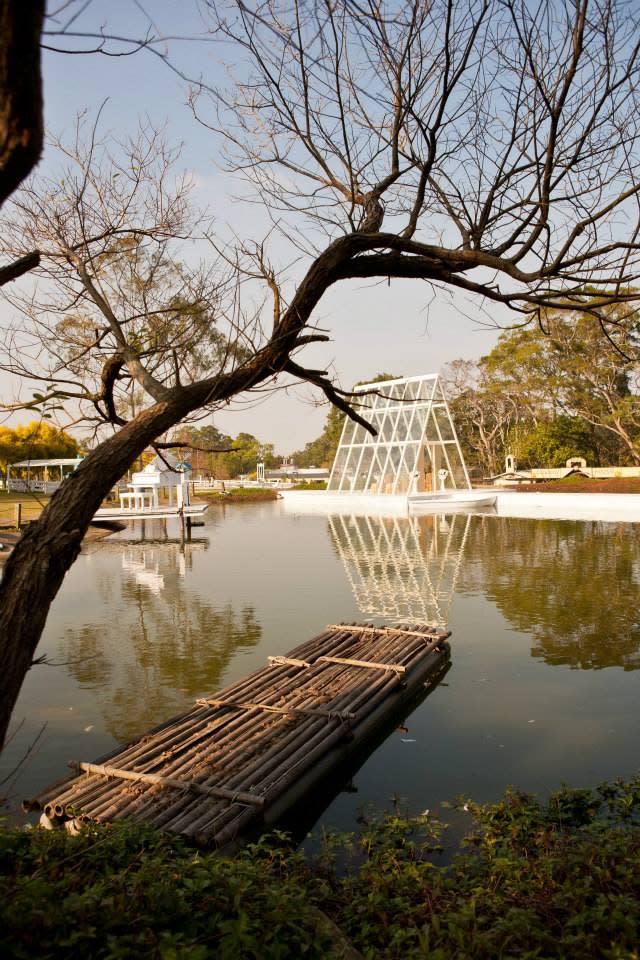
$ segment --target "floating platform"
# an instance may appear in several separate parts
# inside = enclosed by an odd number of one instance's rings
[[[284,656],[269,656],[267,666],[214,694],[197,701],[193,708],[91,763],[80,761],[71,765],[79,772],[24,803],[25,810],[42,810],[52,824],[66,822],[72,832],[85,821],[109,822],[127,817],[190,838],[202,846],[227,848],[290,815],[301,801],[315,799],[322,784],[371,743],[414,701],[435,685],[449,667],[449,632],[426,624],[400,624],[394,627],[381,627],[370,624],[336,624]]]
[[[199,518],[207,511],[209,504],[198,502],[181,507],[168,505],[138,509],[133,509],[117,507],[102,507],[94,514],[94,520],[130,520],[161,519],[184,516],[185,519]]]
[[[337,514],[387,516],[404,516],[421,513],[444,513],[481,511],[496,506],[498,493],[492,490],[464,490],[433,491],[408,494],[394,494],[344,493],[329,491],[280,491],[285,512],[321,514]]]

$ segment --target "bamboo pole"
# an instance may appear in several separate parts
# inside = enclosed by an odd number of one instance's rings
[[[273,705],[254,702],[239,702],[222,699],[212,699],[204,698],[197,703],[212,706],[222,706],[228,709],[241,710],[255,709],[267,712],[271,712],[287,716],[311,716],[325,718],[352,719],[354,715],[346,713],[338,714],[329,710],[304,708],[300,707],[278,707]]]
[[[312,665],[307,661],[283,656],[268,656],[268,662],[270,665],[281,666],[292,666],[298,668],[307,668]]]
[[[430,637],[436,637],[445,639],[451,635],[450,631],[446,631],[436,627],[429,627],[424,630],[420,631],[399,627],[394,628],[388,627],[378,627],[371,625],[359,625],[355,624],[348,627],[352,633],[372,633],[393,635],[412,636],[428,639]],[[340,625],[329,625],[330,629],[341,629]]]
[[[328,656],[319,657],[317,662],[336,663],[355,667],[387,671],[394,671],[400,673],[404,673],[406,668],[402,665],[391,663],[384,663]]]

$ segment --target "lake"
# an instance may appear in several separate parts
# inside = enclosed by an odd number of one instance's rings
[[[373,754],[320,816],[321,825],[352,830],[360,809],[370,803],[386,807],[398,796],[414,814],[463,793],[480,801],[496,799],[509,784],[542,794],[564,783],[578,787],[638,772],[640,732],[640,526],[620,523],[512,519],[489,516],[392,517],[309,516],[286,513],[281,502],[211,507],[191,543],[181,546],[177,521],[136,523],[107,539],[87,546],[72,569],[53,607],[37,654],[48,661],[31,669],[12,720],[12,739],[1,759],[0,791],[12,816],[20,800],[68,773],[68,760],[93,760],[113,747],[187,707],[196,699],[264,665],[268,655],[284,653],[333,622],[423,620],[447,626],[452,632],[451,668],[440,685]],[[38,737],[18,772],[5,779]]]

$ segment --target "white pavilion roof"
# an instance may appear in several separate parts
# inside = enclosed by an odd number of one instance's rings
[[[33,459],[16,462],[10,464],[10,468],[19,467],[39,467],[62,466],[72,466],[77,465],[81,462],[83,458],[79,456],[75,458],[41,459]]]

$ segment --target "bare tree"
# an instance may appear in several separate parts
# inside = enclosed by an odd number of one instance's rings
[[[489,379],[481,364],[472,361],[456,360],[447,365],[442,373],[459,437],[463,447],[470,451],[473,459],[488,477],[500,472],[503,466],[502,456],[523,421],[531,424],[531,420],[518,395]]]
[[[11,203],[3,225],[4,241],[17,255],[24,249],[38,248],[41,261],[29,284],[5,292],[5,298],[15,309],[14,319],[0,334],[0,366],[23,385],[24,394],[5,408],[63,408],[73,420],[91,424],[95,435],[104,424],[124,425],[146,401],[147,394],[192,382],[200,376],[229,369],[250,351],[240,336],[251,337],[246,324],[242,331],[224,316],[225,274],[214,264],[187,265],[183,256],[193,258],[193,242],[206,239],[211,221],[190,203],[191,181],[174,169],[180,151],[168,147],[162,134],[149,126],[121,143],[109,135],[107,144],[80,117],[72,146],[52,142],[64,164],[51,176],[34,177]]]
[[[581,309],[595,315],[611,302],[634,304],[639,262],[638,103],[640,28],[636,9],[624,0],[434,0],[395,4],[351,1],[246,5],[240,0],[221,15],[207,3],[216,30],[227,39],[239,74],[235,88],[210,100],[201,85],[192,100],[195,114],[226,140],[228,163],[245,174],[282,233],[305,253],[304,269],[288,280],[271,267],[264,243],[215,244],[228,270],[226,316],[236,309],[244,324],[254,318],[250,354],[230,367],[214,369],[187,382],[156,375],[152,363],[132,342],[121,345],[126,373],[147,394],[149,405],[100,444],[52,499],[39,522],[27,531],[7,563],[0,591],[0,618],[3,624],[0,733],[4,730],[55,594],[78,552],[81,538],[103,496],[145,446],[178,421],[205,405],[215,406],[284,374],[315,384],[350,416],[360,418],[324,372],[306,367],[293,355],[320,335],[309,328],[314,310],[330,285],[351,278],[414,278],[505,305],[530,317],[546,307],[564,309],[579,297]],[[243,300],[260,283],[271,297],[269,328],[258,299]]]

